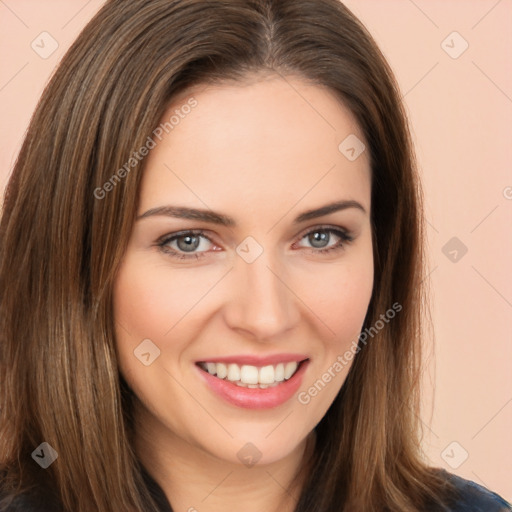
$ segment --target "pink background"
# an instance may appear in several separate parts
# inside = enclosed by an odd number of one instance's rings
[[[429,276],[433,296],[432,317],[435,334],[427,333],[427,339],[436,341],[426,368],[423,421],[425,451],[432,464],[480,483],[512,500],[512,271],[512,11],[512,0],[347,0],[346,5],[363,21],[377,41],[396,73],[410,116],[425,192],[428,224]],[[80,30],[103,4],[102,0],[3,0],[0,5],[0,190],[4,188],[35,105],[51,73]],[[52,40],[41,32],[48,32],[59,46],[49,58],[43,58],[31,48],[32,41],[40,53],[51,50]],[[461,244],[468,248],[462,257]],[[458,240],[445,246],[455,236]]]

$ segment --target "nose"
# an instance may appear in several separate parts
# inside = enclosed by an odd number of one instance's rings
[[[259,341],[274,341],[281,335],[292,329],[299,322],[300,314],[296,297],[291,286],[290,279],[283,265],[265,251],[254,262],[249,263],[238,257],[234,267],[230,274],[230,285],[232,289],[229,303],[225,305],[224,318],[230,328]]]

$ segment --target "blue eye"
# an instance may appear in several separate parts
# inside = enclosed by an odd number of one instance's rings
[[[205,236],[203,231],[197,231],[186,231],[170,235],[163,238],[158,244],[162,251],[169,254],[170,256],[180,258],[178,259],[195,258],[197,259],[205,255],[201,253],[207,252],[207,249],[202,251],[194,252],[199,248],[204,248],[205,243],[202,243],[203,239],[207,241],[206,245],[212,244],[211,240]]]
[[[302,240],[307,239],[315,253],[326,253],[344,248],[345,244],[353,241],[353,237],[346,231],[339,229],[327,227],[322,227],[310,231],[300,239]],[[333,236],[338,238],[338,241],[333,245],[329,245]]]
[[[206,236],[204,231],[200,230],[189,230],[167,235],[160,239],[157,244],[161,251],[174,258],[183,259],[197,259],[205,257],[207,253],[211,251],[211,246],[216,247],[210,239]],[[300,237],[299,241],[306,239],[311,247],[302,247],[315,254],[319,253],[324,254],[344,249],[346,244],[351,242],[354,238],[350,233],[343,229],[330,227],[319,227],[309,231]],[[339,239],[333,245],[332,242],[332,237]]]

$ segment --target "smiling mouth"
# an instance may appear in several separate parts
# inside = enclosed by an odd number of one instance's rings
[[[299,362],[295,361],[260,367],[249,365],[240,365],[233,363],[198,362],[197,365],[204,371],[221,380],[229,381],[241,387],[265,389],[277,386],[293,377],[301,365],[309,359],[306,359]]]

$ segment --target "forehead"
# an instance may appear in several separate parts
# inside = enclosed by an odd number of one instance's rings
[[[157,145],[149,154],[141,188],[141,210],[178,201],[183,205],[240,210],[241,206],[254,212],[270,205],[284,204],[290,207],[303,197],[309,196],[302,206],[326,199],[358,199],[370,210],[370,177],[369,160],[366,150],[352,162],[338,147],[348,137],[357,137],[361,142],[365,139],[353,115],[332,92],[323,87],[306,83],[299,79],[277,77],[248,82],[194,87],[178,95],[162,118],[162,140],[155,139]]]

